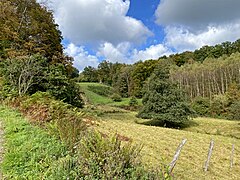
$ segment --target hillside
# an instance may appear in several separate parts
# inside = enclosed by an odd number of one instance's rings
[[[108,105],[104,105],[103,112],[98,118],[99,123],[96,129],[105,134],[118,133],[126,141],[132,140],[135,143],[143,145],[142,156],[144,162],[147,166],[154,167],[160,166],[162,163],[167,164],[171,161],[178,145],[182,139],[186,138],[187,142],[182,151],[180,157],[174,170],[174,176],[178,179],[237,179],[240,172],[239,168],[240,162],[239,163],[240,155],[240,125],[238,121],[231,121],[209,118],[196,118],[191,122],[191,126],[183,129],[184,130],[172,129],[154,126],[148,126],[155,123],[148,120],[137,119],[134,112],[122,111],[117,108],[113,109]],[[203,171],[203,165],[206,160],[210,141],[212,138],[215,143],[213,154],[210,164],[209,172],[205,173]],[[230,156],[233,143],[235,145],[234,166],[230,171]]]

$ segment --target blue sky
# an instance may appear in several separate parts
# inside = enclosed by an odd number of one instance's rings
[[[89,66],[96,67],[103,60],[107,60],[113,62],[130,63],[134,63],[140,60],[152,59],[156,59],[164,55],[182,52],[188,50],[194,50],[204,45],[214,45],[226,41],[234,41],[240,38],[240,0],[156,0],[52,0],[52,8],[54,11],[54,16],[58,24],[64,38],[63,43],[65,47],[65,52],[74,58],[74,65],[81,71],[84,67]]]

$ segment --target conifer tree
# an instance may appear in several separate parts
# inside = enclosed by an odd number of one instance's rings
[[[154,71],[147,83],[145,87],[145,94],[142,101],[143,107],[141,111],[139,112],[138,117],[149,119],[153,119],[158,120],[168,126],[172,127],[181,125],[189,121],[190,115],[192,114],[192,110],[190,108],[187,104],[186,99],[182,90],[180,89],[174,84],[169,80],[169,66],[162,62]]]

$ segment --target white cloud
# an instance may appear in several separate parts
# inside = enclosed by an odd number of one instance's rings
[[[116,47],[112,44],[108,42],[105,43],[101,45],[97,54],[98,56],[102,56],[105,57],[106,60],[112,62],[127,63],[131,63],[128,58],[127,56],[128,56],[131,46],[130,43],[126,42],[121,43],[116,46]]]
[[[162,44],[158,44],[156,45],[152,45],[144,50],[137,51],[135,48],[132,58],[133,59],[136,61],[141,60],[153,59],[157,59],[162,56],[164,55],[168,55],[172,54],[172,51],[164,45]]]
[[[201,47],[204,45],[214,45],[226,41],[233,41],[237,40],[240,36],[240,13],[239,9],[240,5],[240,0],[203,0],[199,1],[187,0],[161,0],[161,1],[155,13],[156,19],[156,23],[164,27],[165,35],[165,44],[170,47],[174,48],[178,52],[189,50],[193,50]]]
[[[179,52],[182,52],[188,50],[194,50],[201,47],[205,45],[213,45],[224,42],[225,41],[233,41],[237,40],[240,36],[240,22],[235,24],[229,24],[220,26],[212,27],[214,26],[209,26],[203,31],[198,33],[194,33],[183,27],[179,27],[169,26],[165,28],[165,31],[166,35],[165,40],[167,45],[174,48],[175,49]]]
[[[110,43],[105,43],[101,45],[97,54],[98,56],[102,56],[106,57],[106,60],[113,62],[128,63],[130,64],[136,62],[140,60],[157,59],[162,56],[164,55],[168,55],[172,53],[172,51],[167,47],[163,44],[152,45],[149,47],[142,50],[133,49],[130,43],[126,42],[125,43],[121,43],[116,46]]]
[[[205,27],[209,25],[223,24],[240,19],[240,13],[239,9],[240,5],[240,0],[161,0],[161,1],[155,13],[156,17],[156,21],[158,24],[166,26],[171,25],[180,25],[185,26],[191,28],[195,28],[199,29],[201,27]]]
[[[55,0],[53,1],[56,20],[59,25],[64,37],[68,39],[75,44],[84,44],[95,43],[110,42],[113,44],[117,44],[126,41],[134,42],[139,43],[143,41],[152,34],[144,24],[140,21],[130,17],[126,16],[130,4],[130,0],[67,0]]]
[[[97,67],[98,63],[98,58],[95,56],[89,54],[84,48],[85,47],[80,46],[80,47],[77,46],[72,43],[70,44],[69,44],[65,50],[66,53],[74,58],[74,60],[73,64],[77,69],[81,71],[87,66]]]

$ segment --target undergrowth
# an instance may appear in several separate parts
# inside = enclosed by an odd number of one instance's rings
[[[0,108],[0,118],[4,120],[5,130],[6,146],[4,161],[2,165],[2,169],[4,174],[7,179],[92,179],[163,179],[163,177],[170,178],[170,177],[165,169],[157,168],[155,170],[145,169],[140,156],[141,146],[132,144],[131,141],[126,142],[122,142],[121,137],[118,133],[108,138],[108,135],[97,132],[91,128],[86,128],[90,125],[86,120],[86,116],[78,109],[59,101],[53,99],[49,94],[40,92],[28,97],[19,98],[7,102],[18,109],[24,115],[30,118],[30,122],[20,116],[21,114],[3,107]]]

